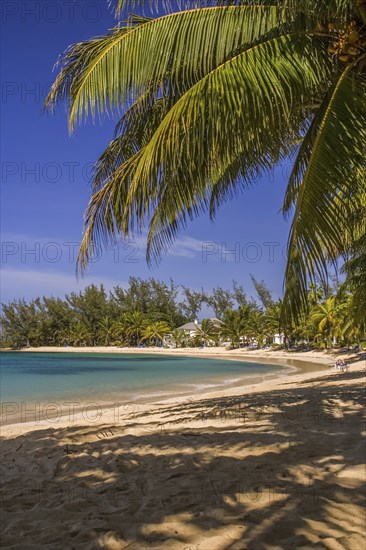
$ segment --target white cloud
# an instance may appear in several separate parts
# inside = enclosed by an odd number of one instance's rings
[[[177,239],[174,243],[171,249],[168,254],[171,256],[192,258],[197,256],[197,254],[202,254],[203,241],[187,236],[182,237]]]
[[[62,239],[54,237],[38,237],[22,234],[8,234],[2,238],[2,259],[3,263],[19,259],[24,260],[24,256],[29,262],[34,256],[38,262],[46,259],[46,264],[49,255],[52,259],[58,252],[62,259],[75,258],[76,256],[81,239],[77,240]],[[168,251],[167,255],[171,257],[178,257],[193,258],[202,253],[202,249],[204,242],[189,236],[177,237],[172,246]],[[131,244],[136,246],[135,257],[145,258],[147,242],[147,232],[143,230],[142,234],[137,235],[128,239],[122,239],[115,244],[121,246]]]
[[[171,248],[168,250],[167,255],[171,257],[178,257],[193,258],[202,252],[203,241],[187,236],[183,236],[177,238],[174,242]],[[142,234],[132,237],[129,240],[121,241],[126,243],[130,242],[136,245],[138,249],[138,254],[144,257],[146,252],[147,244],[147,233],[145,230]]]

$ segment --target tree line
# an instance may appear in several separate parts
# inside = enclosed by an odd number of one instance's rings
[[[151,278],[145,280],[135,277],[130,277],[127,289],[116,285],[108,294],[103,286],[90,285],[78,293],[73,292],[64,298],[48,297],[38,298],[28,301],[21,299],[2,305],[1,328],[1,346],[19,349],[30,346],[118,346],[163,345],[164,337],[169,334],[170,344],[180,347],[224,344],[237,347],[254,343],[259,346],[273,344],[275,335],[282,335],[283,345],[301,344],[328,348],[334,344],[355,345],[366,339],[365,304],[360,305],[356,290],[345,284],[331,287],[318,284],[309,285],[307,296],[307,308],[297,320],[284,317],[282,299],[275,300],[271,292],[263,281],[257,281],[252,275],[252,280],[256,293],[256,299],[248,298],[242,286],[234,281],[231,289],[215,288],[210,292],[190,289],[171,280],[167,283]],[[205,304],[211,308],[217,320],[205,319],[198,325],[195,336],[176,329],[182,325],[197,318]]]

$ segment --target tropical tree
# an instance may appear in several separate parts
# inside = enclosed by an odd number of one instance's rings
[[[221,322],[219,326],[210,319],[204,319],[201,324],[198,328],[198,335],[201,339],[205,346],[211,343],[214,343],[216,347],[219,344],[221,329]]]
[[[125,315],[123,314],[120,319],[116,320],[113,324],[113,335],[117,342],[123,342],[128,340],[126,333],[126,324],[124,319]]]
[[[205,294],[202,289],[201,291],[197,291],[187,288],[189,287],[182,286],[183,293],[184,297],[184,301],[181,303],[181,307],[188,320],[192,321],[196,320],[201,309],[202,304],[205,300]]]
[[[188,340],[185,334],[182,330],[174,329],[172,332],[172,338],[175,344],[176,348],[182,348],[187,347],[187,340]]]
[[[318,305],[319,302],[321,302],[324,296],[322,290],[316,283],[310,282],[308,286],[307,301],[310,307],[314,307],[314,306]]]
[[[99,337],[103,342],[105,346],[108,346],[111,342],[114,336],[115,332],[115,324],[110,317],[106,316],[101,319],[101,320],[98,324],[98,335]]]
[[[116,286],[108,297],[103,297],[104,291],[93,288],[73,297],[57,298],[36,298],[30,301],[16,300],[2,306],[2,314],[0,318],[0,346],[19,348],[27,346],[52,345],[111,345],[136,345],[144,338],[155,337],[160,342],[166,328],[179,325],[181,303],[176,302],[171,292],[175,284],[165,286],[158,281],[153,286],[152,281],[134,280],[124,292]],[[342,284],[327,288],[309,287],[307,307],[295,323],[283,317],[281,299],[269,306],[264,312],[255,302],[247,302],[243,288],[235,299],[239,307],[235,310],[226,310],[223,323],[206,319],[196,327],[196,336],[192,339],[182,330],[174,330],[172,334],[177,347],[199,346],[205,344],[218,343],[223,336],[237,347],[245,337],[255,339],[261,344],[267,336],[273,338],[274,334],[283,332],[287,343],[291,342],[324,343],[330,344],[333,338],[337,338],[339,343],[361,345],[366,339],[366,268],[364,243],[358,241],[343,268],[346,277]],[[157,289],[159,311],[154,304],[150,305],[147,290]],[[176,323],[166,323],[166,317],[169,310],[175,311]],[[138,308],[144,304],[148,313],[143,313]],[[93,333],[90,329],[90,318],[93,324]],[[125,309],[130,303],[130,310]],[[98,303],[103,306],[98,309]]]
[[[273,300],[271,291],[268,288],[264,281],[257,281],[254,276],[254,275],[251,274],[250,276],[260,302],[263,306],[265,310],[274,304],[274,300]]]
[[[92,345],[96,345],[98,341],[98,326],[101,318],[109,314],[109,306],[106,292],[103,286],[98,287],[92,284],[88,286],[82,291],[78,293],[73,292],[69,295],[66,296],[66,301],[72,309],[74,313],[87,329],[91,336],[91,341]]]
[[[45,320],[43,324],[44,328],[46,328],[47,336],[44,332],[43,343],[47,340],[53,345],[63,343],[62,338],[67,332],[71,323],[74,318],[74,314],[68,302],[60,298],[48,297],[43,296],[41,307]]]
[[[224,340],[230,340],[232,347],[239,347],[242,339],[247,333],[247,319],[242,316],[238,311],[229,310],[226,313],[220,330],[222,339]]]
[[[319,334],[324,340],[327,347],[331,347],[333,339],[342,335],[341,320],[335,296],[331,296],[322,303],[316,306],[311,314],[311,320],[317,328]]]
[[[133,311],[131,312],[127,312],[123,314],[119,322],[115,326],[115,330],[120,331],[120,335],[126,337],[131,345],[136,346],[141,339],[147,326],[148,321],[145,315],[139,311]]]
[[[224,316],[226,311],[231,310],[234,304],[232,291],[224,289],[220,287],[216,288],[212,289],[211,293],[207,294],[205,298],[206,303],[210,306],[219,320],[222,320]]]
[[[346,280],[343,286],[340,290],[340,294],[346,292],[348,305],[347,314],[347,332],[353,329],[358,340],[366,335],[366,235],[365,235],[354,244],[347,262],[343,265],[343,271],[346,275]]]
[[[71,325],[67,334],[65,337],[65,342],[73,345],[74,346],[81,346],[88,345],[92,344],[92,335],[88,328],[82,321],[78,320]]]
[[[163,341],[165,335],[170,332],[171,328],[166,322],[162,321],[159,321],[149,324],[144,328],[142,337],[140,342],[148,341],[157,345],[161,345]]]
[[[182,304],[177,302],[178,292],[178,287],[172,280],[167,284],[154,278],[150,278],[145,280],[138,277],[130,277],[128,287],[124,288],[117,286],[113,289],[112,298],[120,312],[130,312],[134,310],[140,311],[154,321],[165,320],[168,324],[179,325],[183,324],[187,319],[182,313]]]
[[[16,348],[27,347],[38,343],[37,341],[36,334],[39,317],[39,312],[38,307],[39,301],[32,300],[29,304],[24,300],[16,300],[7,304],[2,304],[3,315],[2,316],[2,328],[4,332]]]
[[[264,318],[264,324],[269,335],[273,338],[277,334],[281,334],[284,329],[283,317],[282,312],[283,307],[282,300],[277,301],[279,302],[273,302],[266,310]]]
[[[84,269],[99,247],[120,234],[127,236],[142,228],[149,218],[147,260],[156,262],[189,220],[206,209],[214,218],[218,206],[282,160],[292,156],[294,163],[283,206],[286,215],[292,215],[287,261],[285,302],[295,312],[306,302],[307,280],[326,276],[328,264],[347,252],[354,241],[365,232],[365,216],[361,217],[358,205],[365,190],[366,92],[366,0],[251,0],[206,2],[196,2],[201,7],[152,17],[131,16],[106,35],[73,45],[63,54],[60,72],[46,100],[46,106],[51,108],[60,101],[68,101],[70,131],[88,115],[95,117],[106,112],[123,110],[114,138],[98,161],[93,184],[93,195],[86,212],[86,229],[79,256],[79,266]],[[136,0],[118,0],[116,13],[120,14]],[[169,8],[175,3],[167,1],[163,4]]]
[[[248,303],[246,294],[242,285],[238,284],[238,282],[234,280],[233,281],[233,287],[232,296],[236,302],[239,307],[247,305]]]
[[[266,326],[266,322],[265,315],[260,311],[255,311],[251,313],[251,314],[249,319],[246,324],[246,334],[251,338],[257,341],[259,348],[263,345],[265,338],[270,334]]]

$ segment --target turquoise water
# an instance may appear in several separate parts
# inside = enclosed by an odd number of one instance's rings
[[[221,359],[201,358],[139,354],[47,353],[0,353],[1,401],[48,401],[56,399],[79,399],[84,400],[100,398],[107,402],[123,398],[134,400],[191,393],[201,390],[216,388],[243,382],[243,377],[250,375],[265,375],[279,369],[277,366]]]

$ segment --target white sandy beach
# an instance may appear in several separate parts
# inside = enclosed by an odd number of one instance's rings
[[[15,549],[124,549],[142,550],[146,548],[198,550],[270,550],[315,548],[360,550],[365,547],[365,451],[363,415],[366,363],[355,355],[341,355],[353,361],[349,372],[340,373],[326,367],[335,361],[334,355],[321,352],[292,353],[268,351],[254,352],[215,350],[207,348],[203,350],[173,350],[178,353],[250,359],[290,365],[299,360],[300,370],[244,387],[233,388],[147,405],[135,405],[103,410],[101,416],[85,411],[61,418],[7,425],[2,428],[3,547]],[[133,352],[109,348],[78,349],[83,352]],[[79,351],[73,348],[38,348],[30,351]],[[150,349],[147,353],[172,353],[172,350]]]
[[[259,358],[276,359],[287,359],[291,358],[319,363],[331,363],[335,357],[340,356],[343,358],[352,357],[352,352],[339,354],[336,350],[322,351],[316,350],[303,352],[271,349],[254,350],[250,351],[244,348],[236,349],[229,349],[222,346],[198,348],[172,348],[150,347],[143,348],[133,347],[101,346],[83,346],[79,347],[67,346],[54,347],[52,346],[41,346],[39,347],[29,347],[21,349],[20,352],[52,352],[75,353],[117,353],[128,354],[135,353],[139,354],[143,353],[174,354],[178,354],[194,356],[204,356],[208,355],[213,356],[237,357],[256,360]]]

